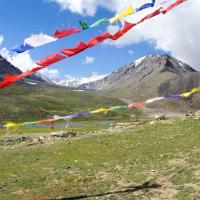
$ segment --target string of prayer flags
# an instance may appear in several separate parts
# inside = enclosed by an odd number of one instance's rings
[[[61,38],[66,37],[75,33],[82,31],[78,28],[70,28],[68,29],[56,30],[54,33],[54,37],[52,37],[46,34],[41,33],[39,34],[33,34],[29,37],[24,40],[24,43],[11,49],[13,51],[17,53],[22,53],[28,50],[30,50],[36,47],[42,46],[56,41]],[[111,23],[115,23],[116,21],[140,11],[151,7],[154,7],[155,3],[155,0],[151,0],[153,1],[150,3],[146,3],[139,7],[140,8],[133,9],[135,8],[131,5],[120,13],[110,19],[104,18],[98,20],[94,23],[92,25],[88,25],[86,22],[81,20],[79,21],[82,28],[82,30],[87,30],[85,29],[96,27],[107,22]],[[166,8],[161,7],[162,13],[165,14],[172,9],[182,3],[186,1],[187,0],[175,0],[177,1],[170,5]],[[151,17],[149,16],[144,18],[138,23],[140,23],[144,21],[146,19]],[[157,9],[157,14],[159,14],[158,11]],[[162,2],[161,5],[163,4]]]
[[[93,38],[87,43],[82,42],[82,41],[78,43],[76,47],[72,48],[68,48],[61,50],[61,54],[62,53],[70,57],[75,55],[83,51],[88,48],[92,47],[97,44],[107,39],[116,40],[118,39],[128,32],[132,28],[141,23],[161,13],[165,14],[166,13],[173,8],[187,0],[177,0],[176,2],[168,6],[166,9],[162,8],[162,7],[151,13],[142,18],[141,20],[136,23],[133,24],[128,22],[125,22],[124,27],[116,33],[112,35],[110,33],[106,32],[100,35]],[[66,58],[65,56],[58,54],[55,53],[37,62],[37,66],[38,64],[39,66],[33,68],[33,69],[18,75],[10,76],[12,75],[4,75],[3,80],[0,84],[0,88],[2,88],[6,87],[23,78],[29,76],[38,71],[48,66]],[[41,39],[37,42],[34,35],[31,40],[29,40],[25,42],[29,42],[34,46],[35,46],[43,44],[49,40],[54,40],[47,36],[43,37],[42,35],[38,37]]]
[[[9,122],[5,125],[2,127],[9,128],[15,127],[28,126],[42,124],[49,123],[53,123],[60,120],[70,121],[71,119],[76,118],[87,116],[91,114],[105,113],[105,114],[110,111],[114,111],[127,110],[133,108],[133,107],[142,108],[147,104],[152,103],[156,101],[167,99],[172,99],[172,98],[176,99],[187,98],[194,94],[198,92],[200,92],[200,88],[194,88],[187,92],[181,94],[177,94],[165,95],[161,97],[157,97],[152,99],[147,100],[144,102],[134,102],[127,104],[129,105],[117,106],[113,106],[109,108],[102,108],[92,111],[90,111],[78,114],[74,114],[62,117],[57,115],[51,118],[41,120],[37,121],[20,123],[15,123]]]

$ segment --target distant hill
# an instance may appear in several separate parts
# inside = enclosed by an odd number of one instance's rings
[[[81,92],[65,87],[57,86],[51,82],[48,78],[46,78],[40,74],[35,74],[14,84],[4,89],[0,90],[0,122],[3,123],[10,121],[18,122],[24,121],[35,120],[39,120],[43,118],[50,117],[54,115],[66,115],[74,113],[78,113],[102,107],[106,107],[116,105],[123,105],[124,103],[117,99],[103,96],[103,95],[92,94],[88,92]],[[0,78],[1,80],[4,74],[21,74],[22,72],[0,56]],[[100,120],[105,120],[113,116],[114,118],[121,117],[121,114],[114,115],[111,113],[106,116],[103,115],[93,116],[90,119],[94,118]],[[127,113],[123,114],[128,116]]]
[[[3,123],[9,121],[23,121],[36,120],[57,115],[65,115],[82,112],[106,106],[106,107],[125,104],[120,100],[127,101],[140,101],[165,94],[168,94],[184,92],[189,90],[193,87],[199,86],[200,78],[200,73],[198,72],[188,65],[174,58],[167,55],[162,56],[154,55],[147,55],[126,66],[123,67],[102,79],[97,81],[81,85],[78,89],[91,90],[87,92],[73,91],[73,88],[57,86],[44,77],[37,74],[33,76],[18,82],[0,91],[1,102],[0,107],[0,122]],[[150,106],[150,108],[166,108],[166,110],[175,110],[177,107],[180,110],[185,111],[192,108],[196,109],[200,109],[200,96],[199,94],[185,101],[162,101]],[[22,72],[19,69],[13,66],[8,62],[0,57],[0,78],[5,74],[19,74]],[[129,117],[130,113],[126,111],[118,114],[113,113],[109,113],[106,117],[103,115],[94,116],[94,119],[124,119]]]
[[[24,84],[14,84],[0,91],[0,96],[1,100],[0,107],[0,122],[3,123],[10,121],[18,122],[33,120],[38,120],[56,115],[61,115],[63,116],[83,112],[103,107],[118,105],[125,105],[122,101],[110,97],[106,97],[102,95],[96,94],[92,94],[88,92],[84,92],[74,91],[71,89],[64,87],[49,85],[42,84],[38,85]],[[92,115],[89,119],[103,120],[112,119],[123,118],[129,116],[128,112],[125,112],[121,115],[119,112],[118,114],[110,113],[106,115],[102,114]],[[87,117],[84,117],[83,120],[87,120]]]
[[[188,65],[170,56],[166,55],[161,56],[159,55],[152,55],[152,54],[143,57],[125,66],[120,68],[116,71],[104,78],[98,81],[87,83],[89,84],[82,84],[78,89],[96,90],[101,92],[109,96],[126,99],[127,100],[144,100],[164,93],[168,91],[163,88],[161,92],[160,88],[165,82],[186,74],[190,74],[190,77],[195,76],[196,82],[198,82],[200,78],[198,72],[194,69]],[[176,87],[170,89],[172,93],[176,92],[184,91],[189,88],[193,85],[193,86],[196,84],[191,84],[189,78],[184,84],[184,88],[182,84],[181,84],[178,91]],[[178,85],[181,82],[177,82]]]
[[[8,74],[13,74],[11,75],[20,74],[22,73],[22,71],[15,67],[0,55],[0,77],[2,80],[3,75]]]
[[[14,75],[21,74],[22,72],[21,70],[14,66],[0,55],[0,80],[2,80],[3,76],[3,75],[8,74]],[[53,84],[50,80],[46,78],[39,73],[35,73],[37,74],[34,74],[26,78],[29,80],[28,83],[31,79],[31,81],[35,81],[49,84]],[[18,84],[22,83],[24,84],[26,83],[25,78],[24,80],[18,81],[17,85]]]

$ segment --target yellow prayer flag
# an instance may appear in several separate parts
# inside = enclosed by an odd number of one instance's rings
[[[106,108],[100,108],[100,109],[93,111],[89,112],[92,114],[95,114],[103,112],[104,113],[106,113],[110,110]]]
[[[114,17],[109,19],[109,22],[112,23],[113,23],[122,18],[130,15],[134,13],[135,11],[134,7],[131,5],[129,7]]]
[[[4,127],[8,128],[13,127],[21,126],[21,124],[14,123],[10,122],[8,122]]]
[[[193,88],[191,91],[186,93],[180,94],[181,97],[185,97],[186,98],[190,96],[195,93],[200,92],[200,88]]]

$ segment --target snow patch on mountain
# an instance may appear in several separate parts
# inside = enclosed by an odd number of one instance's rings
[[[137,66],[147,57],[145,56],[144,56],[140,58],[136,60],[135,61],[135,66]]]
[[[57,85],[62,86],[71,87],[75,88],[79,86],[80,85],[92,82],[103,79],[103,78],[107,76],[107,74],[99,75],[101,74],[93,73],[91,76],[85,77],[76,78],[78,77],[72,77],[68,75],[66,77],[68,78],[64,80],[55,79],[51,79],[52,82]]]

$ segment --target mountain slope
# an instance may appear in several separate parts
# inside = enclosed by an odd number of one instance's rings
[[[21,74],[22,72],[21,70],[14,66],[0,55],[0,80],[2,80],[4,74],[5,76],[5,74],[16,75]],[[37,81],[42,83],[53,84],[50,80],[46,78],[39,73],[36,73],[26,78],[30,81],[30,80],[33,81]],[[24,80],[18,81],[18,84],[22,83],[25,84],[25,80],[26,80],[25,78]]]
[[[5,74],[13,74],[11,75],[17,74],[21,74],[22,72],[22,71],[15,67],[0,55],[0,76],[1,80],[3,76]]]
[[[134,62],[122,68],[101,80],[87,84],[83,84],[78,88],[83,89],[98,90],[105,94],[109,96],[131,100],[145,100],[146,98],[150,98],[159,95],[160,93],[159,89],[162,83],[179,76],[188,73],[192,73],[194,74],[198,72],[192,68],[188,65],[174,58],[167,55],[160,56],[158,55],[154,55],[150,54],[137,60]]]
[[[66,115],[74,113],[84,112],[93,109],[106,106],[106,107],[116,105],[123,105],[124,103],[117,99],[101,96],[103,95],[92,94],[87,92],[83,92],[73,91],[68,88],[54,85],[51,81],[40,74],[35,74],[14,84],[4,89],[0,90],[0,122],[5,123],[9,121],[19,122],[33,120],[39,120],[43,118],[50,117],[54,115]],[[4,74],[21,74],[22,72],[0,56],[0,79],[1,81]],[[95,117],[99,120],[103,119],[107,119],[103,114],[98,116],[91,116],[95,118]],[[113,117],[120,117],[122,114],[117,115]],[[109,115],[109,113],[107,117],[109,117],[113,114]]]
[[[68,115],[74,113],[84,112],[89,110],[98,108],[103,107],[107,107],[115,105],[124,105],[124,103],[117,99],[102,96],[102,95],[87,93],[89,92],[81,92],[73,91],[65,87],[61,87],[50,85],[40,84],[39,87],[36,85],[23,84],[19,85],[15,84],[0,91],[1,102],[0,105],[0,122],[3,123],[10,121],[19,122],[33,120],[38,120],[56,115]],[[109,118],[114,113],[110,113],[107,115],[93,115],[93,117],[99,120],[105,120]],[[113,117],[116,118],[120,116],[118,114]],[[128,116],[128,113],[123,114]],[[87,118],[83,118],[84,121]]]

